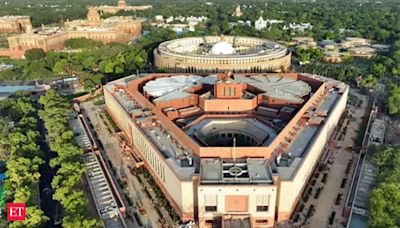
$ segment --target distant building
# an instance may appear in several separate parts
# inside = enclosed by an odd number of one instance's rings
[[[348,49],[348,52],[351,56],[365,58],[371,58],[376,52],[376,50],[374,48],[366,46],[362,46],[360,47],[353,47]]]
[[[326,62],[335,63],[341,63],[343,60],[343,53],[336,50],[334,51],[325,51],[324,54],[324,58],[323,56],[322,61]]]
[[[0,63],[0,72],[10,69],[14,68],[15,66],[11,64]]]
[[[95,6],[95,7],[102,15],[103,13],[110,14],[115,14],[119,12],[120,11],[140,11],[149,9],[153,9],[151,5],[139,6],[128,6],[125,0],[119,0],[117,6],[107,6],[109,5]]]
[[[237,17],[241,17],[243,14],[241,11],[240,5],[238,4],[235,9],[235,12],[231,15]]]
[[[300,45],[310,47],[316,47],[317,45],[317,43],[315,42],[313,37],[293,37],[291,41],[291,45],[295,45],[298,46]]]
[[[298,24],[294,23],[289,23],[289,24],[287,27],[285,24],[284,29],[285,30],[290,30],[288,29],[295,30],[304,31],[308,29],[312,29],[314,27],[309,23],[302,23]]]
[[[96,8],[90,7],[88,11],[87,18],[86,20],[79,20],[67,21],[64,23],[64,27],[44,27],[33,30],[31,26],[27,26],[27,32],[20,35],[8,37],[9,49],[5,51],[0,51],[0,56],[4,55],[16,58],[21,58],[27,49],[39,48],[45,51],[52,50],[58,50],[64,48],[64,42],[69,39],[74,38],[86,38],[100,41],[106,44],[114,42],[128,42],[134,37],[140,36],[141,32],[141,22],[130,17],[112,17],[105,19],[101,19],[98,11]]]
[[[31,20],[29,16],[2,16],[4,17],[0,17],[0,33],[13,33],[26,32],[26,30],[28,26],[32,26],[31,24]]]
[[[334,41],[332,40],[324,40],[320,42],[320,45],[324,50],[329,51],[335,50],[339,49],[339,45]]]
[[[183,38],[164,42],[160,44],[158,48],[154,50],[155,66],[164,69],[168,72],[185,72],[189,73],[212,72],[224,72],[228,71],[239,72],[279,72],[288,70],[291,63],[291,54],[286,47],[275,42],[268,40],[258,38],[231,36],[207,36],[205,37],[195,37]]]
[[[390,45],[382,44],[372,44],[371,47],[375,49],[378,52],[385,52],[389,51],[391,46]]]
[[[165,21],[167,24],[173,22],[174,21],[174,17],[172,16],[171,16],[166,19],[165,20]]]
[[[181,16],[175,17],[175,20],[182,22],[185,22],[186,18],[180,15]]]
[[[371,44],[371,40],[363,38],[355,37],[346,37],[341,43],[342,48],[348,48],[364,46],[370,46]]]
[[[255,29],[258,30],[262,30],[266,28],[267,26],[267,20],[264,20],[262,16],[260,16],[255,22]]]
[[[251,21],[247,20],[248,21],[238,20],[237,24],[238,24],[242,26],[247,26],[251,27]]]
[[[155,18],[156,21],[164,21],[164,19],[163,15],[156,15]]]
[[[267,24],[271,26],[271,25],[278,24],[282,24],[285,22],[283,20],[271,19],[267,19]]]
[[[196,26],[201,22],[206,21],[208,18],[204,16],[194,17],[196,16],[190,16],[186,17],[180,16],[175,17],[171,16],[166,19],[161,15],[156,15],[153,22],[150,24],[153,26],[165,28],[169,28],[176,32],[177,34],[181,34],[190,31],[194,31],[196,30]],[[180,23],[171,23],[175,21],[182,22]]]

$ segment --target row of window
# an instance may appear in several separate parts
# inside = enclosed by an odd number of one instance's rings
[[[267,205],[265,206],[256,206],[256,211],[259,212],[266,212],[268,211],[268,207]],[[217,206],[205,206],[205,211],[208,212],[216,212],[217,210]]]
[[[214,219],[207,219],[205,222],[206,227],[221,227],[221,224],[217,221],[212,220]],[[257,220],[256,219],[255,224],[257,228],[257,225],[261,225],[266,226],[264,225],[268,224],[268,220],[266,219],[260,219],[262,220]]]
[[[204,199],[205,211],[208,212],[216,212],[218,208],[217,209],[218,203],[218,195],[214,195],[216,194],[212,195],[204,195]],[[270,195],[257,195],[256,198],[256,211],[259,212],[267,212],[269,207],[270,197]]]
[[[202,58],[198,59],[194,58],[184,58],[180,57],[172,56],[167,53],[161,53],[161,56],[168,56],[172,59],[176,61],[189,63],[204,64],[246,64],[262,62],[269,61],[275,59],[282,58],[286,55],[286,51],[282,51],[281,53],[273,54],[266,56],[260,56],[257,58],[252,57],[248,58],[249,57],[237,58],[226,59],[212,58]]]
[[[224,96],[236,96],[236,88],[234,87],[224,87],[222,88],[221,89],[221,95]]]
[[[141,132],[140,133],[137,129],[133,129],[135,130],[131,133],[137,137],[132,137],[136,146],[141,150],[145,157],[147,162],[148,162],[155,172],[156,172],[163,182],[165,182],[165,170],[163,165],[160,161],[157,155],[153,154],[155,153],[153,149],[149,144],[145,138],[143,136]]]

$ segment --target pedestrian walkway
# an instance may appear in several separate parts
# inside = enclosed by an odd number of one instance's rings
[[[343,210],[347,194],[351,180],[351,175],[358,155],[347,148],[354,148],[355,139],[356,139],[366,112],[368,101],[366,96],[358,94],[358,97],[363,101],[361,107],[349,106],[349,109],[354,116],[347,126],[346,134],[344,135],[343,139],[338,142],[338,149],[331,155],[331,159],[333,162],[330,166],[330,170],[329,175],[320,196],[315,204],[315,214],[311,217],[310,222],[306,227],[314,228],[329,227],[328,221],[334,211],[335,216],[331,227],[345,227],[346,220],[343,216]],[[341,199],[339,205],[336,201],[339,193],[341,195]],[[347,181],[343,187],[342,182],[345,177]],[[349,167],[349,161],[355,161],[350,163]]]

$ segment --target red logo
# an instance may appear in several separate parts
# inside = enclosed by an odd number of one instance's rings
[[[7,220],[10,221],[20,221],[25,220],[26,216],[26,204],[24,203],[8,203],[7,206]]]

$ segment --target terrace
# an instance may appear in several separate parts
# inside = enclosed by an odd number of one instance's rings
[[[235,160],[229,159],[211,159],[202,159],[200,164],[201,176],[201,183],[204,184],[273,184],[270,168],[267,161],[263,159],[255,158],[239,159]]]

